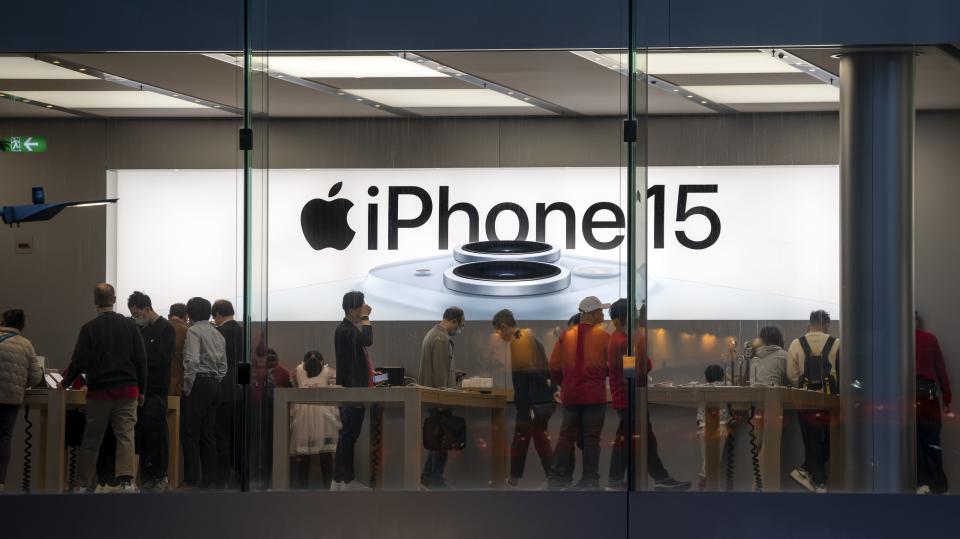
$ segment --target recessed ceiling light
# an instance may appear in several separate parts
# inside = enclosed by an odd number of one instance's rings
[[[95,109],[99,108],[114,109],[139,108],[201,108],[205,106],[158,93],[146,91],[119,91],[18,91],[17,94],[24,98],[24,103],[33,100],[40,101],[64,108],[81,109]],[[9,89],[3,91],[9,93]]]
[[[700,102],[701,104],[705,104],[708,102],[704,100],[701,100]]]
[[[179,97],[180,94],[172,94],[172,97]]]
[[[344,92],[338,92],[337,95],[341,96],[345,95]]]
[[[420,108],[459,107],[468,108],[493,107],[531,107],[535,105],[488,89],[346,89],[346,91],[389,106],[409,108]]]
[[[691,95],[688,95],[685,97],[689,98],[693,98],[695,96]]]
[[[45,62],[25,57],[0,57],[0,79],[94,79],[94,77]]]
[[[737,52],[649,53],[647,57],[647,72],[654,75],[687,74],[737,74],[760,73],[794,73],[798,70],[791,65],[760,51],[741,51]],[[627,54],[603,54],[608,58],[616,60],[622,67],[627,65]]]
[[[405,78],[446,77],[447,75],[416,62],[412,62],[399,57],[388,55],[362,56],[353,55],[349,56],[333,55],[329,56],[274,56],[269,60],[272,69],[297,77],[308,78]]]
[[[824,84],[786,84],[784,85],[746,85],[696,86],[688,87],[690,91],[697,93],[705,98],[718,103],[736,104],[759,103],[806,103],[839,102],[839,89],[835,86]]]
[[[83,72],[86,71],[86,68],[81,67],[82,68],[80,68],[77,70]]]
[[[45,105],[46,108],[53,108],[53,105],[47,104],[49,105]]]
[[[675,92],[679,92],[679,89],[676,88],[671,91]]]
[[[53,60],[53,62],[51,63],[59,65],[61,62],[58,60]]]

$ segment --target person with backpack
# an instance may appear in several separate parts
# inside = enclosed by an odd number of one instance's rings
[[[25,324],[25,315],[21,309],[12,309],[3,313],[0,329],[0,492],[4,491],[4,484],[11,453],[12,434],[18,412],[23,402],[25,389],[37,385],[42,379],[43,373],[35,352],[32,343],[21,335]]]
[[[834,395],[838,392],[839,340],[829,334],[831,319],[826,311],[818,310],[811,313],[808,332],[792,342],[788,350],[787,373],[790,383],[799,388]],[[821,493],[827,490],[826,462],[829,458],[829,434],[830,414],[828,410],[800,410],[798,414],[801,433],[804,445],[804,463],[790,473],[791,478],[808,491]]]

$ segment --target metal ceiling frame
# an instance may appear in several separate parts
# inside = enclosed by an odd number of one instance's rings
[[[104,118],[102,116],[79,110],[64,107],[41,101],[31,99],[7,92],[0,92],[0,99],[4,99],[31,106],[62,112],[69,114],[87,118]]]

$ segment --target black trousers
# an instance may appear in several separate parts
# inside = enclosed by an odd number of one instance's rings
[[[360,435],[365,414],[365,408],[361,406],[345,406],[340,408],[341,422],[342,426],[336,449],[333,480],[339,482],[349,483],[356,479],[354,463],[356,442]]]
[[[610,486],[617,487],[622,486],[626,480],[625,476],[628,462],[627,431],[627,410],[618,408],[619,423],[613,446],[610,464],[609,477]],[[669,475],[658,454],[658,444],[648,415],[647,422],[647,467],[648,475],[656,482],[668,479]]]
[[[799,424],[804,447],[804,462],[802,466],[812,477],[813,481],[819,485],[825,485],[827,481],[827,471],[826,464],[829,459],[829,450],[830,438],[829,423],[830,419],[829,411],[822,410],[799,411]]]
[[[12,434],[16,421],[17,414],[20,409],[20,405],[6,404],[0,404],[0,484],[4,484],[11,455]]]
[[[561,488],[571,483],[575,461],[575,448],[577,441],[582,439],[583,447],[582,451],[583,457],[582,476],[580,482],[582,486],[591,487],[599,486],[599,468],[600,440],[607,404],[590,404],[586,405],[563,405],[563,418],[559,438],[554,453],[549,481],[550,488]]]
[[[917,486],[927,485],[933,493],[940,494],[948,492],[948,483],[943,467],[943,453],[941,445],[941,434],[942,422],[939,398],[922,397],[918,396],[916,412],[917,446],[918,465],[917,470]]]
[[[519,479],[523,477],[529,446],[532,440],[546,478],[549,477],[552,457],[552,449],[548,431],[549,420],[556,408],[556,403],[543,403],[534,405],[516,405],[516,415],[515,430],[511,446],[510,477]]]
[[[189,486],[208,488],[215,486],[217,470],[216,420],[220,386],[217,378],[207,377],[196,377],[191,392],[183,404],[184,418],[182,440],[184,463],[184,482]]]
[[[310,455],[299,455],[292,457],[294,474],[293,481],[294,488],[301,489],[310,489],[310,475],[311,465],[315,462],[319,464],[321,475],[321,485],[323,490],[329,490],[332,483],[334,462],[334,453],[326,452]]]
[[[238,486],[240,458],[238,453],[240,448],[237,420],[239,416],[239,401],[221,401],[217,407],[216,422],[217,474],[216,484],[218,488],[234,488]]]
[[[139,441],[139,458],[141,483],[158,481],[166,477],[169,457],[168,443],[167,410],[167,397],[162,395],[145,395],[144,404],[138,411],[138,419],[136,427],[136,434]]]

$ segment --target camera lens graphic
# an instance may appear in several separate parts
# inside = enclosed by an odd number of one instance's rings
[[[463,263],[485,261],[507,261],[556,262],[560,257],[560,249],[547,243],[521,240],[507,240],[505,241],[483,241],[468,243],[454,249],[454,257],[456,261]]]
[[[493,296],[523,296],[550,293],[566,289],[570,284],[571,275],[568,269],[551,264],[540,262],[503,260],[495,261],[470,262],[449,268],[444,272],[443,281],[446,288],[463,293]]]

